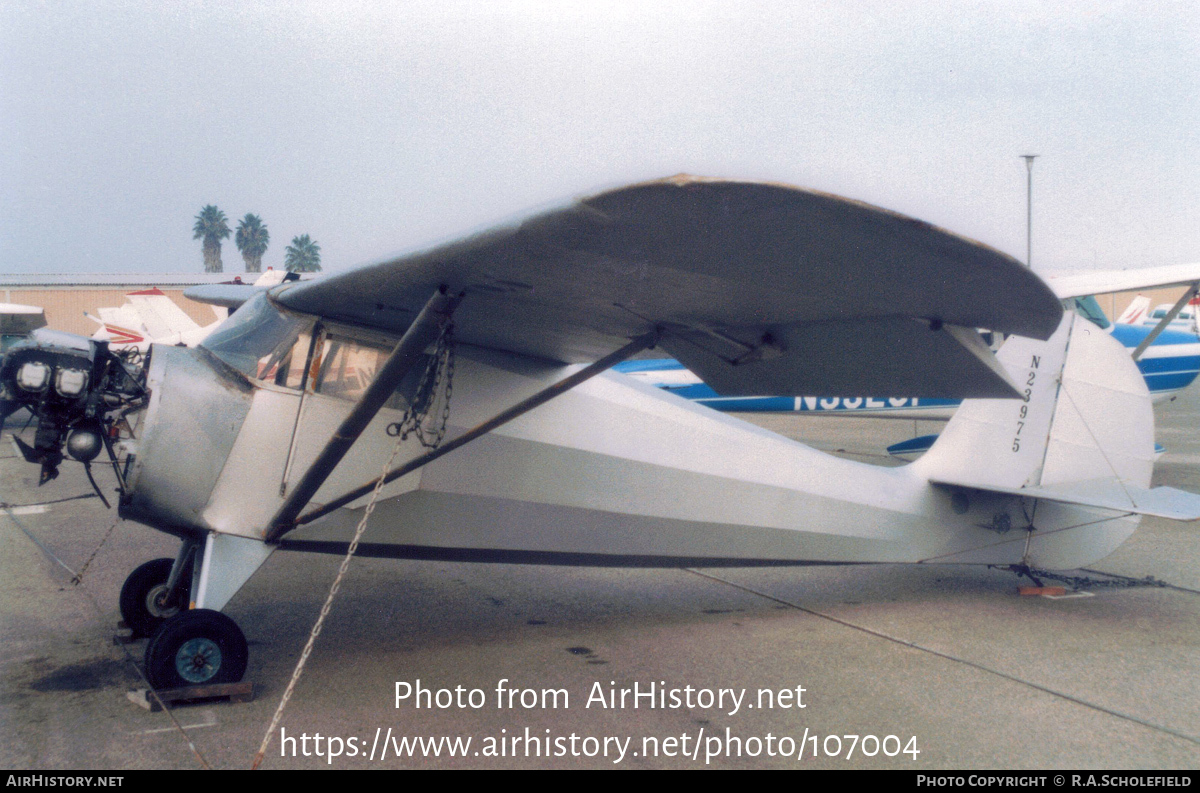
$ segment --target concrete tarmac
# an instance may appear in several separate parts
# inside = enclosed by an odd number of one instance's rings
[[[1018,597],[1019,578],[1007,571],[959,566],[876,566],[697,570],[625,570],[356,559],[281,722],[267,750],[264,768],[593,768],[1180,769],[1200,767],[1200,528],[1148,518],[1130,540],[1093,570],[1070,573],[1089,580],[1074,597]],[[93,497],[0,511],[0,766],[15,769],[249,768],[336,572],[341,558],[276,553],[226,608],[251,643],[247,678],[258,690],[251,703],[209,702],[151,714],[126,701],[126,691],[143,685],[137,671],[146,642],[116,647],[117,596],[126,574],[147,559],[174,555],[178,541],[139,525],[120,522]],[[823,449],[883,464],[886,444],[938,429],[913,422],[773,416],[752,420]],[[1159,408],[1159,441],[1167,447],[1154,482],[1200,492],[1200,391]],[[79,465],[66,463],[61,478],[38,489],[35,468],[19,459],[7,436],[21,427],[11,419],[0,447],[0,502],[20,506],[89,494]],[[411,695],[396,706],[396,688],[430,690],[417,708]],[[1163,586],[1124,586],[1150,576]]]

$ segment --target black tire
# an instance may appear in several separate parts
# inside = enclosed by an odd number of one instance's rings
[[[166,585],[173,563],[173,559],[161,558],[145,563],[134,570],[127,578],[122,588],[119,599],[120,612],[125,623],[132,630],[134,637],[151,637],[165,622],[186,607],[190,591],[190,576],[182,580],[177,605],[167,608],[160,606],[160,600],[166,589]]]
[[[238,682],[244,675],[248,658],[247,643],[243,634],[234,621],[220,612],[206,609],[187,610],[166,621],[147,647],[145,655],[145,670],[148,681],[156,689],[167,689],[201,685]]]

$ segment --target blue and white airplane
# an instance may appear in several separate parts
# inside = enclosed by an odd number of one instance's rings
[[[1200,333],[1200,317],[1198,313],[1200,309],[1200,299],[1192,299],[1189,303],[1169,325],[1173,328],[1183,328],[1195,333]],[[1164,304],[1156,307],[1143,321],[1144,325],[1155,325],[1164,318],[1171,308],[1170,304]]]
[[[1148,325],[1111,323],[1092,294],[1183,285],[1192,287],[1177,304],[1180,310],[1195,297],[1200,277],[1200,263],[1131,270],[1051,277],[1045,280],[1065,303],[1135,353],[1134,357],[1155,402],[1170,401],[1200,375],[1200,336],[1165,320],[1171,309],[1158,313],[1158,321]],[[852,397],[790,396],[721,396],[675,359],[629,360],[615,367],[616,371],[718,410],[730,412],[763,412],[945,420],[952,416],[962,400],[941,398],[858,396]]]

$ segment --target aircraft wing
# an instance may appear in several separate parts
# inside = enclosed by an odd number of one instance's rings
[[[183,294],[187,298],[195,301],[229,309],[234,311],[251,298],[263,291],[267,291],[268,287],[257,287],[253,285],[235,284],[211,284],[190,287],[184,290]]]
[[[274,270],[270,267],[251,284],[237,283],[210,284],[191,287],[184,291],[184,296],[197,302],[207,303],[217,308],[235,310],[255,295],[285,282],[300,280],[300,274]],[[306,276],[310,278],[319,278],[320,274]]]
[[[636,337],[658,328],[661,345],[721,393],[840,394],[918,392],[932,396],[1013,396],[1012,385],[976,332],[978,327],[1044,339],[1054,332],[1062,306],[1048,287],[1016,260],[994,249],[896,213],[831,195],[783,185],[681,176],[614,189],[524,216],[460,240],[393,257],[315,281],[278,287],[270,294],[285,308],[394,332],[403,331],[437,286],[466,294],[454,318],[459,341],[565,363],[595,361]]]
[[[1058,296],[1063,299],[1116,292],[1187,285],[1200,281],[1200,262],[1142,268],[1081,273],[1044,274],[1046,281]]]

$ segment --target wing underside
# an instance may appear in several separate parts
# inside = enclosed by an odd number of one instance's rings
[[[466,293],[454,321],[461,342],[567,363],[596,360],[638,335],[657,330],[662,345],[721,393],[850,394],[915,392],[948,397],[1013,395],[1011,385],[975,331],[976,327],[1046,339],[1062,315],[1058,301],[1044,283],[1011,257],[917,220],[843,198],[787,186],[681,176],[617,189],[521,217],[477,235],[271,292],[284,308],[393,332],[404,330],[438,285]]]

